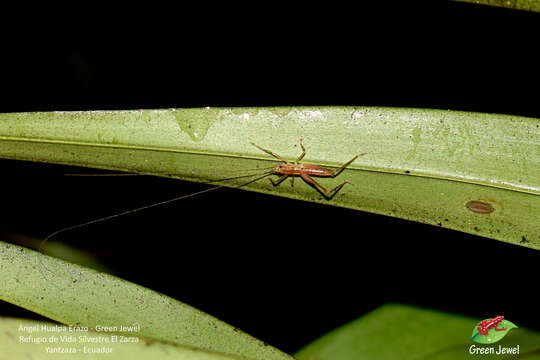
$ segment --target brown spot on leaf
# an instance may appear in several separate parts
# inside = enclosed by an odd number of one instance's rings
[[[473,212],[481,214],[487,214],[491,213],[495,210],[493,206],[491,204],[484,202],[476,200],[472,201],[469,201],[466,205],[467,209],[468,209]]]

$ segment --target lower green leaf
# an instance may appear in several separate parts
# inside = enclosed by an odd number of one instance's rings
[[[501,354],[512,355],[538,359],[540,352],[540,334],[523,328],[515,329],[496,345],[479,345],[470,341],[471,327],[478,323],[473,319],[457,315],[403,305],[392,304],[383,306],[359,319],[333,331],[310,344],[298,352],[295,356],[300,360],[339,360],[362,359],[378,360],[395,359],[431,359],[444,360],[469,358],[473,355],[483,354],[482,359],[500,358]],[[511,326],[508,321],[504,326]]]
[[[30,310],[64,324],[93,328],[100,326],[115,327],[140,325],[139,336],[252,359],[262,359],[291,360],[290,356],[201,311],[161,294],[110,275],[59,260],[18,246],[0,242],[0,299]]]

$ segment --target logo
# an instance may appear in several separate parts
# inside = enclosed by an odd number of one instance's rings
[[[471,340],[472,341],[483,344],[490,344],[495,343],[499,341],[506,336],[507,333],[512,329],[518,327],[510,321],[504,319],[504,316],[499,315],[493,318],[480,321],[473,329]]]

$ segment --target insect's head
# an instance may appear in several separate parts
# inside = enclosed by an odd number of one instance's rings
[[[495,320],[500,322],[500,321],[504,320],[504,316],[498,315],[500,316],[497,316],[493,319]]]

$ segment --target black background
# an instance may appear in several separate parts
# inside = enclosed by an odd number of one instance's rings
[[[407,2],[406,6],[387,2],[380,6],[349,7],[338,4],[299,8],[272,5],[255,7],[182,9],[135,9],[110,12],[79,10],[75,16],[23,20],[3,36],[10,43],[0,50],[0,112],[158,108],[213,106],[348,105],[398,106],[462,110],[540,117],[538,56],[539,14],[450,2]],[[287,352],[293,352],[315,338],[388,302],[401,302],[472,316],[479,320],[501,314],[518,325],[540,330],[536,289],[540,252],[454,231],[366,213],[223,188],[200,196],[61,235],[66,242],[95,252],[119,276],[164,293],[211,314]],[[58,229],[106,215],[206,188],[202,185],[157,178],[67,178],[63,174],[85,170],[2,159],[2,198],[0,229],[42,238]],[[28,316],[33,315],[4,303],[0,308],[3,315]]]

